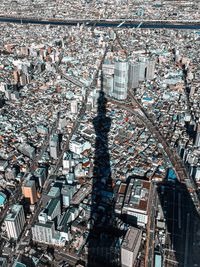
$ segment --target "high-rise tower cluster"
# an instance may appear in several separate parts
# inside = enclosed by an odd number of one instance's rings
[[[129,60],[110,62],[108,61],[103,64],[103,83],[105,92],[110,96],[115,98],[119,100],[125,100],[127,97],[128,89],[138,88],[140,82],[148,80],[152,80],[154,78],[155,66],[155,62],[153,59],[145,57],[138,57],[140,58],[136,61]]]

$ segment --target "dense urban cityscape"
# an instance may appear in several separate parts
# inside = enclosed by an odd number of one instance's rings
[[[45,266],[68,267],[200,267],[200,80],[200,1],[179,1],[83,0],[68,1],[64,0],[2,0],[0,4],[0,137],[0,267],[40,267]],[[71,24],[59,25],[69,20]]]

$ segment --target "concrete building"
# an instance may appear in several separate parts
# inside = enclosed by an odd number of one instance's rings
[[[104,91],[107,95],[112,96],[113,92],[114,84],[114,75],[104,75],[103,78],[103,87]]]
[[[25,199],[27,199],[30,204],[32,205],[36,203],[37,201],[37,194],[36,185],[34,180],[27,180],[27,182],[26,180],[22,186],[22,194],[24,195]]]
[[[138,88],[139,84],[139,70],[140,66],[138,62],[129,62],[129,66],[128,79],[128,85],[130,89],[134,88]]]
[[[64,207],[68,207],[70,204],[70,202],[76,190],[75,186],[71,185],[65,185],[62,189],[61,193],[62,195],[63,205]]]
[[[8,165],[8,161],[4,160],[0,160],[0,172],[4,172],[6,169]]]
[[[7,258],[1,257],[0,258],[0,267],[7,267]]]
[[[40,222],[41,222],[45,223],[47,220],[49,221],[53,220],[58,216],[61,214],[61,204],[59,199],[55,198],[54,198],[50,200],[46,206],[40,213],[38,217]]]
[[[71,100],[71,104],[70,102],[71,108],[71,113],[76,114],[77,114],[78,110],[78,105],[77,100]]]
[[[18,239],[23,229],[25,222],[25,218],[23,206],[21,205],[15,204],[17,205],[13,205],[11,209],[7,215],[5,219],[5,222],[7,234],[10,239],[12,238],[16,240]]]
[[[133,267],[134,265],[134,263],[138,254],[142,238],[142,231],[139,229],[132,227],[130,227],[127,232],[123,241],[121,248],[121,266],[124,267]]]
[[[50,148],[50,155],[53,159],[57,159],[58,158],[59,150],[59,139],[57,134],[53,134],[50,138],[49,146]]]
[[[139,81],[145,81],[146,78],[147,68],[146,58],[141,57],[139,63]]]
[[[91,148],[91,144],[89,142],[82,139],[83,140],[76,138],[72,140],[71,140],[69,144],[69,147],[70,151],[74,153],[79,155],[85,150],[87,150]]]
[[[7,197],[4,193],[0,191],[0,207],[4,207],[5,204],[7,200]]]
[[[42,166],[40,167],[35,171],[35,175],[38,179],[39,185],[41,187],[43,186],[45,181],[47,177],[47,170],[46,166]]]
[[[102,64],[102,67],[103,75],[114,75],[115,65],[114,64],[110,64],[109,62]]]
[[[114,84],[113,93],[113,97],[119,100],[124,100],[127,98],[128,82],[128,62],[117,62],[115,63],[114,76]]]
[[[35,156],[35,148],[26,143],[22,143],[24,144],[19,145],[18,150],[23,154],[31,159],[33,159]]]
[[[124,202],[124,207],[123,205],[122,213],[126,214],[130,219],[137,223],[137,225],[145,227],[145,224],[146,226],[148,220],[149,202],[150,186],[150,182],[148,181],[136,179],[131,179],[130,183],[129,183]]]
[[[69,168],[74,167],[75,163],[73,159],[73,155],[70,151],[65,153],[64,152],[63,159],[63,169],[71,169]]]
[[[196,147],[200,147],[200,122],[197,127],[197,129],[195,141],[195,145]]]
[[[59,117],[59,120],[58,127],[61,131],[62,130],[67,126],[67,121],[66,117],[62,115],[63,116]]]
[[[144,57],[140,57],[139,60],[139,81],[152,80],[154,78],[155,68],[155,61],[152,59],[151,59]]]
[[[52,242],[53,237],[55,232],[55,228],[54,223],[55,222],[49,221],[45,223],[43,223],[37,222],[32,228],[32,240],[38,242],[46,243],[47,244],[51,244]]]
[[[149,61],[148,59],[147,65],[146,80],[152,80],[154,78],[155,70],[155,60],[151,59]]]

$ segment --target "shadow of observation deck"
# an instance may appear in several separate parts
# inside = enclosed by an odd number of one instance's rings
[[[113,224],[114,217],[113,206],[113,189],[110,162],[110,157],[108,143],[108,136],[111,125],[111,119],[105,114],[107,113],[106,108],[107,100],[103,88],[103,79],[101,76],[101,86],[97,103],[97,116],[93,120],[93,124],[96,136],[95,143],[95,149],[93,173],[93,183],[92,194],[90,230],[88,241],[88,250],[87,267],[118,266],[117,262],[119,261],[117,254],[119,254],[116,248],[116,234]]]
[[[182,267],[188,267],[193,266],[200,267],[200,218],[198,213],[193,202],[192,197],[185,184],[178,181],[167,181],[157,184],[158,202],[158,211],[165,222],[165,229],[164,231],[166,235],[166,244],[162,246],[162,242],[158,240],[156,249],[162,256],[163,262],[163,266],[168,267],[173,267],[177,266]],[[158,227],[157,231],[163,231],[163,227]],[[162,224],[157,224],[157,226]]]

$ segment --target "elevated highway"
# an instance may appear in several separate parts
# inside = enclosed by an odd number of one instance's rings
[[[12,23],[31,24],[51,25],[70,26],[75,26],[78,24],[84,24],[85,26],[100,27],[116,27],[125,28],[137,28],[139,24],[141,28],[157,28],[180,29],[200,29],[200,20],[151,20],[145,19],[147,20],[129,19],[124,18],[118,19],[98,19],[100,20],[94,19],[70,19],[62,18],[64,19],[46,18],[29,17],[13,16],[8,16],[0,15],[0,22]]]

